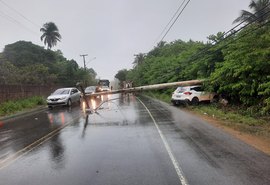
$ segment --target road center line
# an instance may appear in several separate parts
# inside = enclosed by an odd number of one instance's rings
[[[159,127],[151,113],[144,103],[137,97],[136,97],[138,101],[142,104],[149,114],[151,118],[155,125],[156,129],[157,129],[160,136],[166,149],[171,160],[178,176],[180,181],[182,185],[188,185],[188,183],[184,175],[183,171],[180,166],[173,154],[171,149],[165,137]]]

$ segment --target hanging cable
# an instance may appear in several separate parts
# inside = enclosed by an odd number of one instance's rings
[[[1,15],[0,13],[0,15],[7,20],[15,24],[16,24],[30,32],[36,35],[38,35],[38,33],[30,29],[17,20],[10,16],[6,14],[2,11],[0,10]]]
[[[171,29],[172,27],[178,19],[183,12],[187,6],[189,4],[190,0],[187,1],[189,2],[187,2],[179,13],[177,17],[175,19],[171,25],[168,29],[166,33],[164,35],[160,41],[161,43]]]
[[[270,10],[266,12],[259,17],[258,17],[252,21],[243,26],[237,30],[234,30],[234,28],[235,28],[242,24],[246,22],[249,18],[246,19],[237,25],[236,26],[225,33],[223,35],[224,37],[227,33],[231,33],[228,36],[220,40],[215,42],[216,43],[211,43],[214,45],[211,45],[203,49],[194,55],[190,57],[187,61],[187,62],[190,61],[195,60],[200,56],[204,54],[210,50],[212,48],[216,46],[220,43],[226,40],[235,35],[242,30],[255,22],[262,17],[270,13]],[[257,13],[261,12],[269,6],[270,6],[270,2],[268,5],[263,8],[259,11]],[[257,27],[254,31],[258,29]],[[228,45],[228,44],[224,46],[222,47],[224,47]],[[269,22],[268,20],[267,24]],[[232,43],[231,41],[230,43]]]
[[[175,17],[182,7],[186,0],[183,0],[182,2],[175,13],[174,14],[170,20],[164,28],[160,34],[157,38],[155,42],[157,42],[167,29],[168,27],[171,23]]]
[[[36,27],[40,28],[41,27],[29,19],[17,10],[6,3],[2,0],[0,0],[0,2],[10,9],[23,18],[30,23]]]

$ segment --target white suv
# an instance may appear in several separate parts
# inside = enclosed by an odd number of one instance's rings
[[[179,87],[174,91],[172,95],[171,102],[175,105],[183,103],[184,104],[191,104],[196,105],[200,103],[198,102],[207,101],[211,102],[213,101],[217,101],[218,97],[215,93],[204,92],[202,86],[187,86],[185,87]]]

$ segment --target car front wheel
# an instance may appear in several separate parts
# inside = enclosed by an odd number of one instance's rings
[[[82,101],[82,97],[80,97],[78,101],[79,106],[80,105]]]
[[[67,103],[67,105],[69,108],[72,104],[71,100],[69,99]]]

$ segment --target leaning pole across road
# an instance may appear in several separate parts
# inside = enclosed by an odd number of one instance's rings
[[[94,97],[102,95],[114,94],[123,93],[128,93],[145,91],[150,90],[163,89],[171,87],[181,86],[185,86],[200,85],[202,84],[204,80],[192,80],[188,81],[184,81],[167,83],[158,84],[142,86],[130,88],[128,88],[117,90],[107,91],[90,94],[85,94],[84,90],[81,83],[77,83],[76,86],[81,88],[82,94],[83,94],[83,98],[86,103],[86,107],[85,111],[88,113],[90,113],[92,112],[88,103],[87,98],[88,97]]]
[[[95,96],[111,94],[124,93],[138,92],[150,90],[163,89],[171,87],[181,86],[185,86],[200,85],[202,84],[204,80],[192,80],[188,81],[184,81],[176,82],[166,83],[150,85],[136,87],[130,88],[121,89],[117,90],[107,91],[102,92],[94,93],[90,95],[85,95],[88,96],[93,97]]]

